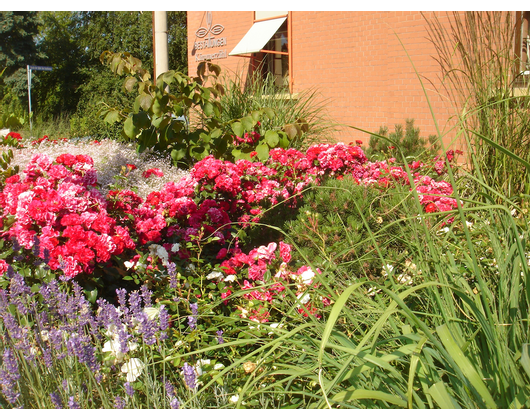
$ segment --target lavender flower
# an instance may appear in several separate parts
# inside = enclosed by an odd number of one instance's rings
[[[56,409],[62,409],[63,407],[62,402],[60,397],[57,393],[52,392],[50,395],[51,400]]]
[[[14,404],[21,394],[16,391],[17,385],[17,381],[21,378],[18,369],[18,364],[15,356],[13,352],[10,348],[5,348],[3,355],[3,362],[5,369],[0,369],[0,382],[3,393],[7,401],[11,404]]]
[[[143,341],[148,345],[153,345],[156,341],[155,333],[157,332],[158,328],[154,320],[150,320],[145,312],[141,312],[137,317],[140,322],[138,329],[139,333],[142,334]]]
[[[134,395],[134,390],[132,386],[129,382],[125,382],[124,386],[126,394],[131,397]]]
[[[168,381],[164,381],[165,387],[166,392],[168,397],[172,398],[175,394],[175,389],[173,385]]]
[[[161,305],[160,307],[159,320],[159,327],[161,331],[166,331],[169,327],[169,316],[168,312],[165,307],[165,305]]]
[[[50,260],[50,252],[46,247],[43,252],[43,259],[46,265],[47,264],[48,264]]]
[[[38,236],[36,235],[34,235],[33,240],[34,242],[32,251],[35,256],[39,257],[40,253],[40,240]]]
[[[223,330],[219,330],[215,333],[217,334],[217,338],[218,344],[223,344],[224,342],[224,340],[222,336],[223,332]]]
[[[90,368],[93,373],[99,370],[99,365],[96,359],[95,355],[94,348],[90,342],[89,338],[85,336],[76,335],[72,335],[67,342],[67,348],[69,355],[76,356],[80,363],[84,363]]]
[[[196,375],[194,370],[192,366],[191,366],[187,364],[189,363],[185,362],[182,368],[182,371],[184,378],[185,383],[187,387],[191,389],[195,389],[197,385],[196,380]]]
[[[149,290],[145,284],[143,285],[142,285],[140,289],[142,298],[144,303],[144,307],[150,307],[152,306],[151,299],[153,292]]]
[[[15,273],[13,267],[10,265],[9,265],[6,273],[7,277],[11,279],[14,275]]]
[[[141,301],[140,295],[139,295],[137,291],[134,291],[130,293],[129,298],[129,306],[130,312],[132,316],[136,317],[142,312]]]
[[[170,288],[175,289],[179,286],[178,285],[176,273],[176,264],[173,262],[169,262],[167,265],[168,274],[170,279],[169,284]]]
[[[192,329],[192,331],[196,329],[196,322],[197,322],[195,317],[193,316],[188,316],[188,324],[191,331]]]
[[[190,303],[190,310],[192,311],[192,315],[197,316],[198,314],[198,303]]]
[[[180,405],[180,404],[177,398],[173,398],[170,402],[170,408],[173,409],[178,409]]]
[[[68,403],[69,409],[80,409],[80,407],[78,403],[75,400],[74,396],[70,396],[69,399]]]
[[[115,409],[124,409],[126,404],[125,400],[121,397],[119,396],[115,396],[115,403],[114,405]]]

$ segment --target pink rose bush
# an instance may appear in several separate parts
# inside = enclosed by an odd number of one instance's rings
[[[62,154],[54,160],[44,154],[35,154],[22,174],[9,177],[0,195],[4,237],[15,241],[26,250],[34,249],[53,271],[60,269],[68,276],[73,277],[81,273],[93,273],[95,268],[111,264],[121,264],[120,270],[125,271],[130,267],[140,268],[141,255],[148,256],[146,270],[161,270],[169,273],[172,260],[182,264],[191,256],[183,245],[210,238],[216,239],[208,246],[222,272],[210,279],[219,287],[221,298],[227,302],[237,291],[247,291],[234,304],[242,317],[263,322],[271,319],[271,305],[274,300],[285,296],[285,287],[292,287],[299,311],[303,316],[318,315],[316,308],[329,304],[329,297],[313,295],[318,287],[314,280],[317,276],[309,267],[291,268],[291,247],[283,242],[260,246],[247,253],[242,252],[234,235],[237,229],[261,220],[264,211],[281,202],[295,208],[304,190],[311,185],[317,185],[327,177],[340,177],[351,175],[357,184],[386,189],[398,184],[412,185],[404,167],[393,166],[393,161],[369,162],[360,147],[339,143],[314,145],[304,153],[294,149],[272,149],[267,163],[239,160],[233,163],[209,156],[195,164],[188,175],[175,182],[169,182],[143,199],[131,190],[111,190],[106,197],[100,192],[92,158],[86,155]],[[426,212],[446,212],[456,208],[452,185],[424,174],[429,168],[422,162],[412,162],[409,166],[412,172],[412,183]],[[152,168],[144,172],[144,177],[164,175],[158,168]],[[126,253],[127,267],[111,258]],[[433,168],[438,176],[446,169],[442,164]],[[257,302],[251,307],[244,303]]]
[[[38,256],[46,260],[52,271],[62,267],[65,274],[72,277],[82,272],[92,273],[96,264],[108,261],[113,254],[120,254],[125,248],[133,249],[135,245],[131,238],[127,229],[118,225],[114,219],[108,216],[106,199],[96,187],[97,175],[93,167],[93,161],[89,156],[64,154],[53,161],[46,155],[36,154],[24,171],[24,179],[17,175],[8,178],[4,189],[0,194],[0,203],[3,220],[13,220],[5,234],[11,240],[16,239],[20,246],[28,250],[39,244]]]

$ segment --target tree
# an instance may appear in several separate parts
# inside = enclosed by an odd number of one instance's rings
[[[53,72],[43,72],[39,75],[40,81],[35,87],[36,97],[40,107],[39,115],[54,116],[63,113],[72,115],[71,125],[77,135],[84,135],[116,137],[119,133],[110,126],[104,124],[97,115],[103,101],[115,107],[129,102],[128,93],[124,92],[122,84],[98,59],[103,51],[126,51],[142,60],[144,68],[152,72],[153,54],[152,12],[86,11],[84,12],[40,12],[41,23],[39,27],[38,48],[46,58],[46,65],[55,67]],[[187,63],[186,12],[168,12],[169,65],[172,70],[187,71]]]
[[[38,52],[35,42],[35,38],[38,33],[38,16],[37,12],[24,11],[20,12],[2,11],[0,14],[0,69],[5,69],[0,90],[2,97],[0,105],[4,113],[19,112],[24,112],[27,107],[27,84],[26,65],[38,64],[41,56]]]

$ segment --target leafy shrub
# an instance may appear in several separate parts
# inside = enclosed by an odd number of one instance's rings
[[[222,107],[218,99],[223,90],[217,79],[221,71],[220,67],[209,62],[203,62],[198,65],[198,77],[193,78],[172,70],[159,75],[155,83],[150,81],[150,75],[142,66],[141,61],[127,53],[112,53],[106,50],[101,57],[101,61],[107,63],[117,75],[128,74],[123,87],[131,93],[138,83],[138,94],[132,107],[108,107],[101,113],[107,123],[123,122],[123,136],[138,143],[138,152],[150,148],[171,155],[174,163],[189,167],[209,155],[219,158],[224,157],[229,160],[248,158],[253,151],[259,160],[264,161],[268,158],[270,149],[277,147],[287,148],[292,140],[303,132],[303,124],[287,124],[280,130],[267,130],[263,136],[255,137],[251,132],[260,124],[260,120],[269,119],[274,113],[273,109],[254,110],[248,115],[237,120],[223,121],[221,117]]]
[[[369,146],[366,152],[367,157],[372,160],[377,160],[391,158],[395,158],[398,163],[404,163],[401,152],[408,161],[421,159],[427,162],[440,153],[440,144],[436,135],[431,135],[426,139],[419,136],[420,130],[421,129],[414,127],[414,119],[407,119],[404,131],[402,124],[396,124],[394,133],[390,133],[387,127],[383,126],[379,128],[378,136],[371,135],[369,141]],[[387,137],[388,139],[380,137]]]
[[[319,187],[314,187],[304,195],[304,205],[299,209],[297,219],[288,223],[283,228],[299,247],[295,258],[301,259],[303,255],[315,264],[347,265],[348,271],[355,272],[358,276],[373,279],[382,278],[381,252],[386,261],[404,264],[406,257],[406,244],[415,239],[415,232],[410,227],[410,222],[405,220],[410,215],[408,210],[412,203],[409,188],[398,187],[390,189],[383,189],[372,186],[358,185],[350,175],[340,179],[329,179]]]
[[[265,109],[271,109],[275,111],[272,117],[262,123],[259,132],[263,135],[269,130],[279,130],[287,124],[297,124],[303,129],[292,143],[291,147],[301,150],[306,149],[309,145],[334,140],[334,125],[326,114],[326,108],[329,104],[329,100],[324,100],[317,89],[309,89],[292,95],[284,92],[279,92],[273,77],[269,75],[264,79],[260,77],[248,77],[245,81],[236,73],[229,78],[225,75],[221,82],[224,88],[224,92],[220,97],[222,111],[221,118],[226,121],[242,118],[256,110]]]

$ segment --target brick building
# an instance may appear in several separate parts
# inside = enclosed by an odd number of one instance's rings
[[[406,118],[413,118],[422,135],[437,134],[426,96],[414,68],[420,75],[441,131],[447,131],[451,125],[452,105],[444,96],[439,64],[435,60],[436,50],[427,37],[426,19],[431,19],[436,12],[443,23],[447,17],[441,12],[390,11],[386,12],[295,11],[291,12],[215,11],[211,12],[191,11],[188,15],[188,57],[189,75],[195,75],[198,62],[209,59],[221,66],[224,73],[237,72],[242,78],[254,71],[274,74],[279,90],[291,95],[316,86],[323,95],[332,99],[327,111],[336,123],[352,126],[375,132],[384,124],[392,130],[395,124],[404,124]],[[348,142],[357,139],[368,140],[367,134],[346,127],[339,134],[337,140]],[[443,139],[451,140],[451,133]]]

